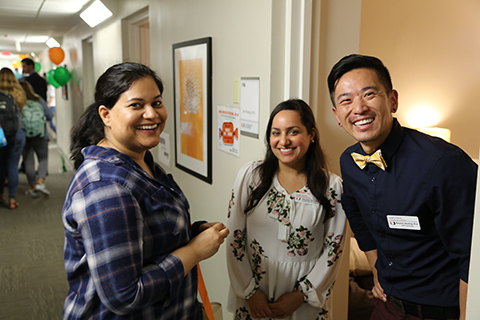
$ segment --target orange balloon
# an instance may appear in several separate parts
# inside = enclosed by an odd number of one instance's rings
[[[50,47],[48,54],[50,59],[54,64],[58,65],[64,60],[65,56],[65,54],[62,48],[58,47],[52,47],[51,49]]]

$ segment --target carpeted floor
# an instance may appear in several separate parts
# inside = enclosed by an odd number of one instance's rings
[[[17,319],[54,320],[62,318],[63,303],[68,289],[63,262],[64,233],[61,218],[61,211],[68,185],[73,175],[73,170],[63,171],[63,165],[55,144],[51,144],[49,152],[49,174],[46,180],[46,187],[52,192],[50,196],[33,199],[23,194],[28,187],[26,176],[21,173],[17,200],[20,205],[16,210],[9,210],[4,204],[0,206],[0,319]],[[5,188],[4,195],[8,204],[8,192]]]

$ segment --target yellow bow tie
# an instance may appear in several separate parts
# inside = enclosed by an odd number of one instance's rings
[[[381,169],[385,171],[387,165],[385,161],[382,156],[381,150],[377,150],[375,153],[369,156],[368,155],[364,156],[355,152],[351,153],[351,155],[356,164],[362,169],[369,163],[372,163],[376,165]]]

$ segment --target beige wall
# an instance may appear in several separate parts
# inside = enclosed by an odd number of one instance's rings
[[[394,86],[399,92],[399,109],[397,116],[402,125],[413,127],[419,127],[418,121],[425,121],[423,125],[449,128],[452,132],[451,142],[461,147],[473,158],[478,158],[480,138],[478,124],[480,117],[480,109],[478,105],[478,89],[480,85],[480,41],[478,41],[480,32],[480,1],[476,0],[406,0],[400,1],[362,0],[362,18],[360,42],[360,53],[377,56],[382,59],[391,73]],[[422,111],[431,109],[436,116],[420,116]],[[438,116],[438,120],[433,119]]]
[[[318,49],[318,75],[312,73],[312,84],[317,91],[313,90],[311,97],[312,106],[317,108],[317,121],[321,136],[321,142],[329,159],[331,170],[340,173],[338,159],[344,148],[356,142],[338,126],[331,110],[332,106],[328,96],[326,78],[333,64],[346,54],[359,53],[377,56],[382,59],[391,72],[394,86],[399,92],[400,106],[396,116],[403,125],[411,127],[422,126],[416,120],[427,120],[423,125],[449,128],[452,132],[451,142],[463,148],[473,159],[478,159],[480,138],[477,122],[480,117],[480,109],[475,98],[480,84],[480,43],[477,39],[480,32],[480,2],[476,0],[420,0],[389,1],[379,0],[361,0],[350,3],[322,0],[321,5],[319,24],[320,35]],[[438,115],[438,122],[428,122],[433,116],[419,116],[417,112],[430,108]],[[469,288],[470,293],[479,295],[478,278],[476,283]],[[478,267],[480,261],[474,255],[472,259]],[[361,13],[355,8],[361,5]],[[469,299],[469,308],[474,306]]]
[[[390,70],[394,86],[399,92],[399,110],[396,115],[401,124],[409,127],[434,126],[449,128],[452,132],[451,142],[461,147],[474,159],[478,159],[480,139],[477,122],[480,117],[480,109],[476,100],[476,93],[480,85],[480,41],[477,41],[480,30],[480,2],[476,0],[462,0],[458,1],[442,0],[408,0],[400,1],[362,0],[361,5],[361,24],[357,30],[350,30],[359,17],[347,11],[345,17],[330,15],[335,9],[331,1],[322,1],[321,21],[323,33],[320,39],[320,78],[318,82],[318,92],[319,98],[317,118],[322,137],[322,144],[329,158],[332,171],[339,173],[338,158],[345,148],[354,142],[342,129],[338,127],[331,111],[331,105],[326,92],[326,77],[334,63],[346,54],[357,53],[378,56]],[[360,36],[359,43],[355,40],[357,32]],[[337,49],[333,54],[332,45]],[[359,44],[358,52],[354,47]],[[337,17],[336,21],[328,22]]]

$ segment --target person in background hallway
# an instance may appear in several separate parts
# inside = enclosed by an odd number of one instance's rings
[[[340,159],[344,190],[342,203],[359,246],[365,252],[374,274],[373,302],[375,307],[371,319],[378,320],[401,319],[465,319],[466,300],[477,171],[477,166],[466,153],[456,146],[445,141],[402,126],[393,115],[398,109],[398,93],[393,87],[389,72],[380,60],[375,57],[353,54],[343,58],[334,65],[328,77],[328,85],[335,114],[339,125],[358,142],[345,150]]]
[[[48,98],[47,105],[51,111],[51,112],[54,118],[55,114],[56,104],[56,91],[55,87],[51,84],[47,82],[48,83],[47,88],[47,96]],[[53,132],[56,133],[56,127],[54,123],[53,122],[53,117],[52,119],[48,121],[48,123]]]
[[[43,99],[47,102],[47,81],[40,75],[35,71],[35,62],[29,58],[25,58],[21,61],[23,70],[23,75],[24,77],[20,80],[25,80],[31,84],[35,93],[39,95]]]
[[[9,209],[16,209],[19,205],[16,199],[19,181],[18,163],[25,144],[25,133],[20,118],[20,114],[21,110],[26,103],[26,96],[24,91],[20,85],[13,71],[8,68],[2,68],[0,71],[0,89],[13,97],[12,103],[14,103],[17,110],[17,115],[10,121],[16,121],[16,127],[18,128],[12,136],[7,136],[8,145],[0,149],[0,202],[4,202],[3,195],[5,180],[5,176],[8,176]]]
[[[27,137],[23,153],[23,160],[25,168],[25,171],[30,189],[26,191],[26,194],[34,198],[39,196],[38,191],[46,195],[50,194],[49,190],[46,188],[45,184],[48,168],[48,149],[49,137],[46,125],[46,121],[51,120],[53,116],[45,101],[38,95],[34,92],[32,86],[27,82],[21,79],[20,83],[26,93],[27,99],[27,106],[24,108],[37,107],[43,109],[43,124],[41,132],[37,135],[30,137],[28,127],[26,133]],[[38,161],[38,170],[35,169],[35,153]],[[23,117],[23,126],[27,127],[25,120]]]
[[[227,262],[231,286],[228,304],[228,310],[234,313],[234,319],[287,319],[300,320],[333,319],[328,313],[328,297],[333,286],[339,268],[346,223],[346,217],[340,204],[341,180],[337,175],[328,172],[324,155],[319,142],[319,134],[311,108],[303,100],[288,100],[279,104],[271,113],[266,132],[266,154],[263,161],[253,161],[246,164],[239,171],[233,189],[228,211],[228,228],[232,231],[227,240]]]
[[[72,131],[71,151],[76,171],[67,193],[62,215],[66,232],[65,243],[65,266],[70,287],[64,306],[63,319],[202,319],[202,312],[197,297],[197,264],[215,254],[229,232],[222,223],[190,222],[189,205],[185,196],[170,174],[166,173],[154,160],[150,150],[158,144],[167,119],[167,111],[162,101],[163,84],[154,71],[144,65],[126,62],[112,66],[98,79],[95,92],[95,102],[87,108]]]

